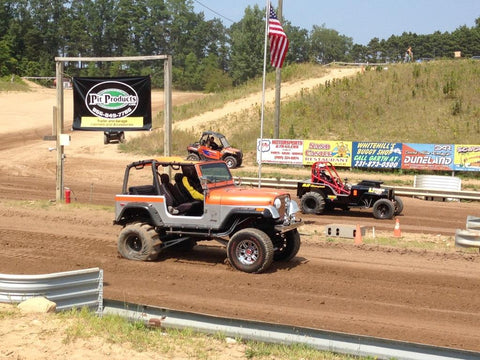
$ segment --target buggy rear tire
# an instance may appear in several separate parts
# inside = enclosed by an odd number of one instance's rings
[[[151,261],[157,259],[158,255],[161,250],[161,242],[158,234],[153,227],[145,223],[136,222],[125,226],[120,233],[118,239],[117,248],[120,255],[125,258],[130,260],[145,261]]]
[[[404,207],[402,199],[399,197],[395,196],[394,199],[394,215],[398,215],[403,212]]]
[[[322,214],[325,209],[325,200],[322,194],[314,191],[310,191],[303,195],[301,199],[301,207],[302,213],[307,214]]]
[[[395,206],[394,206],[393,202],[387,199],[379,199],[374,203],[373,210],[373,216],[378,219],[389,219],[393,218],[395,210]]]
[[[197,154],[193,153],[191,153],[187,156],[186,160],[191,161],[199,161],[200,159],[200,158]]]
[[[301,243],[300,239],[300,235],[297,228],[286,233],[280,238],[281,242],[278,247],[278,248],[274,253],[274,261],[288,261],[294,258],[298,252],[300,248]]]
[[[229,169],[232,169],[237,167],[237,159],[233,156],[226,156],[224,159],[224,160],[226,164]]]
[[[266,233],[260,230],[253,228],[246,228],[235,233],[229,241],[227,247],[227,253],[228,259],[232,266],[238,270],[249,273],[260,273],[264,271],[270,266],[273,261],[273,255],[274,253],[272,241]]]

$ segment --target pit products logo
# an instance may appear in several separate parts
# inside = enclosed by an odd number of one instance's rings
[[[128,116],[134,113],[139,103],[139,98],[136,91],[130,86],[124,83],[115,81],[105,81],[93,86],[88,92],[85,97],[85,104],[87,108],[94,116],[106,119],[120,119]]]

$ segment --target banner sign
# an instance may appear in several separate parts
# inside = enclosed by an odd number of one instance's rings
[[[74,77],[73,82],[74,110],[73,129],[78,130],[87,130],[106,131],[113,130],[118,131],[147,130],[151,129],[152,122],[151,113],[151,82],[149,76],[141,76],[137,77],[111,78],[86,78]]]
[[[259,138],[257,140],[257,162],[260,162],[260,149],[262,153],[262,163],[296,165],[304,165],[309,166],[318,161],[328,161],[337,167],[375,168],[388,169],[407,169],[431,171],[480,171],[480,145],[428,144],[377,142],[357,142],[312,140],[264,139],[261,147]]]
[[[434,170],[445,170],[450,171],[453,169],[454,157],[454,145],[448,144],[403,144],[402,151],[402,169]]]
[[[262,145],[260,148],[260,139],[257,139],[257,163],[260,163],[260,149],[262,152],[262,163],[275,163],[299,165],[303,165],[303,140],[274,139],[262,139]]]
[[[352,160],[351,156],[352,142],[336,141],[326,141],[308,140],[304,140],[303,159],[303,165],[310,165],[317,161],[330,161],[334,166],[345,167],[350,167]]]
[[[391,168],[393,169],[401,167],[402,159],[402,143],[374,142],[353,142],[353,154],[352,167],[369,168]]]
[[[454,170],[461,171],[480,171],[480,145],[455,145],[454,152]]]

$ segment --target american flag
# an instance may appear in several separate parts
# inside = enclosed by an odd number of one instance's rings
[[[281,68],[288,50],[289,45],[289,41],[275,12],[270,5],[270,10],[268,32],[270,47],[270,62],[272,66],[277,68]]]

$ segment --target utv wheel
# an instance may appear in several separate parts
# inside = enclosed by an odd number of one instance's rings
[[[229,169],[232,169],[237,167],[237,159],[235,157],[231,156],[228,156],[224,158],[224,160],[226,164]]]
[[[193,153],[192,153],[187,156],[186,160],[193,161],[199,161],[200,159],[200,158],[197,154]]]
[[[109,142],[109,138],[107,134],[104,134],[104,144],[108,144]]]
[[[297,229],[293,230],[288,232],[283,235],[285,236],[280,238],[281,242],[280,241],[278,245],[278,249],[274,253],[274,261],[288,261],[295,257],[298,252],[300,248],[301,241],[300,240],[300,236]]]
[[[239,231],[232,236],[227,246],[227,255],[232,266],[238,270],[249,273],[260,273],[266,270],[271,264],[273,260],[273,245],[271,240],[267,234],[260,230],[252,228],[248,228]]]
[[[120,143],[124,143],[125,141],[125,133],[123,132],[121,132],[119,137],[119,141]]]
[[[404,207],[402,199],[399,197],[395,196],[394,199],[394,215],[398,215],[401,213],[402,213]]]
[[[323,195],[317,192],[310,191],[303,195],[301,199],[301,205],[302,213],[307,214],[323,214],[325,207],[325,201]]]
[[[373,210],[373,216],[378,219],[390,219],[394,216],[395,208],[393,202],[387,199],[379,199],[374,203]]]
[[[119,234],[117,247],[119,254],[125,258],[132,260],[147,261],[156,260],[161,249],[161,242],[157,233],[152,226],[145,223],[132,223],[134,224],[127,225]]]

